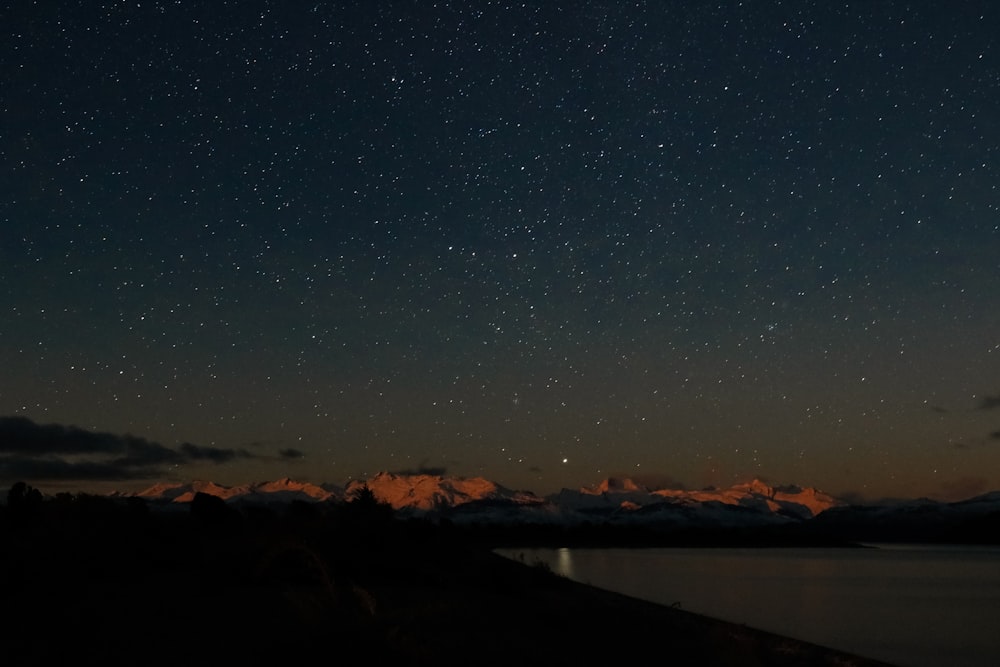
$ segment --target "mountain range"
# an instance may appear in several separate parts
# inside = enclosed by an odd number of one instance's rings
[[[332,490],[306,482],[295,481],[288,478],[284,478],[275,481],[227,487],[208,481],[196,481],[189,483],[159,483],[143,491],[132,495],[160,505],[167,503],[183,504],[191,502],[197,493],[202,493],[220,498],[228,502],[237,503],[284,504],[294,501],[317,502],[336,501],[344,499],[343,491],[334,487]],[[127,494],[114,494],[119,496]]]
[[[512,490],[482,477],[466,478],[424,474],[398,474],[383,472],[367,480],[353,480],[343,487],[315,484],[287,479],[229,487],[209,482],[158,484],[134,495],[160,506],[188,504],[198,492],[215,496],[233,505],[266,505],[283,504],[296,500],[308,502],[342,502],[353,497],[362,488],[369,488],[377,500],[408,516],[446,516],[453,520],[468,522],[573,523],[603,519],[625,522],[669,521],[676,523],[707,522],[717,524],[780,523],[805,520],[845,503],[816,489],[791,486],[773,487],[759,480],[723,489],[682,490],[674,489],[651,489],[627,478],[608,478],[591,487],[568,489],[543,497],[528,491]]]
[[[885,540],[1000,541],[1000,491],[953,503],[923,499],[863,505],[851,504],[814,488],[790,485],[772,486],[758,479],[729,487],[692,490],[647,487],[629,478],[608,478],[594,485],[540,496],[528,491],[513,490],[481,477],[467,478],[425,474],[401,474],[382,472],[366,480],[352,480],[343,486],[309,483],[286,478],[267,482],[226,487],[212,482],[160,483],[134,495],[161,509],[182,509],[200,493],[215,496],[235,507],[284,505],[293,501],[339,504],[353,498],[366,487],[379,502],[389,505],[402,517],[417,517],[468,525],[543,526],[564,527],[606,525],[688,530],[756,527],[804,530],[812,534],[848,539]]]

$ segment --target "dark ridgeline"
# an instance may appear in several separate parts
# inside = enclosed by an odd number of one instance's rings
[[[0,514],[0,584],[6,609],[4,662],[11,664],[204,664],[216,660],[239,664],[268,664],[300,657],[432,665],[588,664],[630,656],[658,656],[665,660],[717,665],[864,665],[877,664],[807,644],[599,590],[558,577],[545,568],[511,561],[492,554],[474,534],[450,524],[400,518],[363,488],[347,502],[323,504],[293,502],[281,508],[245,507],[238,510],[212,495],[198,494],[185,512],[152,512],[143,500],[64,494],[45,500],[28,485],[14,485]]]

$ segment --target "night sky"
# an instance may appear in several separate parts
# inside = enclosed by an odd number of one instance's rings
[[[231,484],[285,477],[335,483],[385,470],[484,476],[510,487],[545,493],[623,474],[655,485],[726,486],[756,477],[863,496],[964,497],[1000,487],[1000,6],[986,2],[130,2],[24,2],[0,8],[0,481],[27,480],[42,489],[139,489],[160,480],[208,479]]]

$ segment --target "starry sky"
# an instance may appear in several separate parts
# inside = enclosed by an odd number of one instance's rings
[[[335,483],[389,469],[487,477],[507,486],[544,493],[623,474],[654,485],[723,486],[757,477],[870,498],[889,496],[960,498],[1000,487],[1000,7],[995,2],[429,2],[88,2],[3,2],[0,26],[0,482],[26,479],[42,489],[141,489],[155,481],[205,479],[231,484],[285,477]]]

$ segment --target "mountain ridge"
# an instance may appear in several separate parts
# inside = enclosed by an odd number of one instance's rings
[[[343,486],[296,481],[289,478],[227,487],[207,481],[187,483],[160,483],[134,494],[114,494],[118,497],[137,497],[162,510],[182,510],[200,493],[216,496],[232,507],[279,507],[294,502],[344,504],[366,488],[378,502],[391,506],[399,517],[445,521],[458,525],[519,529],[593,529],[600,526],[659,533],[690,534],[707,531],[732,530],[796,531],[801,536],[855,542],[903,541],[994,542],[1000,539],[1000,492],[991,492],[953,503],[924,499],[868,505],[850,503],[812,487],[773,485],[758,479],[724,488],[684,489],[650,488],[629,478],[608,478],[590,486],[561,490],[546,496],[510,489],[482,477],[469,478],[428,474],[382,472],[364,480],[350,480]]]
[[[616,514],[621,518],[642,509],[663,510],[708,507],[719,509],[740,508],[765,516],[806,519],[845,502],[810,487],[773,487],[758,479],[724,489],[687,490],[664,488],[651,489],[631,479],[610,477],[596,484],[575,489],[563,489],[547,496],[539,496],[529,491],[512,490],[486,478],[381,472],[368,479],[350,481],[343,487],[327,484],[320,485],[284,478],[275,481],[226,486],[209,481],[196,481],[189,483],[159,483],[132,495],[159,504],[182,504],[191,502],[198,493],[212,495],[232,504],[271,504],[301,500],[309,502],[342,502],[351,498],[362,488],[370,489],[378,501],[389,505],[395,510],[416,515],[443,513],[462,508],[467,515],[475,507],[487,513],[499,508],[524,510],[524,515],[539,514],[550,519],[557,516]]]

